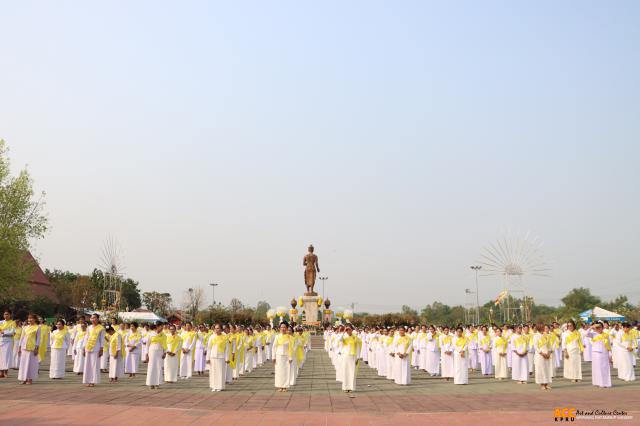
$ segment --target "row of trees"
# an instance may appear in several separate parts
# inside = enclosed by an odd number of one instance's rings
[[[45,274],[49,279],[56,294],[60,301],[60,305],[73,307],[90,309],[101,306],[103,294],[105,287],[105,278],[103,272],[95,268],[90,275],[85,275],[56,269],[52,271],[46,269]],[[130,278],[125,278],[121,283],[120,306],[126,310],[132,310],[138,308],[142,305],[142,300],[138,282]]]
[[[626,296],[621,295],[610,301],[605,301],[595,295],[587,288],[573,288],[566,296],[561,299],[563,305],[557,307],[541,304],[529,303],[530,317],[531,321],[547,323],[555,321],[578,320],[580,313],[597,306],[625,316],[628,321],[640,320],[640,305],[632,305]],[[444,324],[453,325],[468,322],[465,308],[459,305],[451,306],[438,302],[434,302],[424,307],[420,312],[408,306],[403,306],[400,312],[381,314],[355,313],[353,321],[355,324],[371,326],[385,326],[409,324]],[[482,323],[494,322],[499,323],[503,322],[498,309],[491,300],[480,308],[480,317]],[[511,306],[519,306],[523,301],[516,299],[510,299]]]

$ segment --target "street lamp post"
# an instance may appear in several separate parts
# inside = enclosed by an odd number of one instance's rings
[[[215,302],[215,287],[219,285],[218,283],[210,283],[209,285],[211,286],[212,290],[212,300],[210,312],[211,314],[210,320],[213,321],[213,313]]]
[[[476,292],[476,324],[480,323],[479,303],[478,284],[478,273],[482,266],[478,265],[474,265],[469,267],[475,271]]]
[[[213,310],[213,307],[215,303],[215,287],[219,285],[218,283],[211,283],[209,284],[212,288],[212,303],[211,305]]]
[[[318,279],[322,281],[323,287],[322,295],[323,301],[325,298],[325,281],[329,278],[325,276],[323,277],[319,277]]]

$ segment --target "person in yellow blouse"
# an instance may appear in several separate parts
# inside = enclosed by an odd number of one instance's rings
[[[64,320],[61,319],[56,322],[56,329],[51,333],[50,338],[51,342],[50,369],[49,377],[54,380],[63,379],[65,375],[65,365],[67,349],[70,344],[70,337],[66,329]]]
[[[290,369],[290,365],[293,361],[293,345],[292,338],[288,333],[288,326],[286,322],[280,323],[280,332],[275,336],[273,346],[273,362],[275,365],[275,387],[281,392],[286,392],[290,385],[290,380],[289,375]]]
[[[392,343],[393,365],[393,379],[397,385],[409,385],[411,382],[411,365],[410,365],[412,349],[413,345],[410,336],[407,335],[405,327],[398,327],[398,336],[394,338]]]
[[[535,378],[535,382],[540,385],[542,390],[549,390],[552,379],[552,353],[553,349],[549,326],[545,326],[541,324],[537,326],[537,332],[534,336],[532,342],[535,352],[534,356]]]
[[[507,360],[508,348],[508,342],[506,338],[502,336],[502,329],[496,328],[494,337],[492,345],[495,352],[495,377],[499,380],[503,380],[508,377],[508,364]]]
[[[340,366],[343,370],[341,375],[343,379],[342,384],[342,390],[348,394],[356,390],[356,380],[359,364],[358,354],[359,354],[363,342],[353,332],[353,328],[351,324],[347,324],[345,328],[345,333],[340,337],[340,341],[343,352],[342,362]]]
[[[226,382],[227,366],[230,362],[231,356],[231,339],[226,335],[222,334],[222,328],[220,324],[214,325],[214,334],[209,338],[207,350],[207,362],[210,367],[209,383],[212,392],[224,391]]]
[[[41,329],[37,322],[37,317],[33,314],[29,314],[27,321],[27,325],[23,330],[19,344],[20,362],[19,366],[18,379],[24,384],[32,384],[33,379],[38,377],[38,372],[39,364],[38,353],[39,347],[42,343],[41,334]]]
[[[167,335],[167,349],[164,361],[164,383],[174,383],[177,381],[180,356],[182,344],[182,338],[177,333],[176,326],[172,324],[169,327],[169,332]]]
[[[13,355],[14,337],[16,333],[16,323],[12,318],[11,312],[9,310],[5,310],[3,314],[3,321],[0,321],[0,378],[4,378],[8,376],[8,371],[11,367],[13,362]]]
[[[162,332],[163,328],[159,323],[158,325],[152,324],[148,336],[149,338],[147,343],[148,347],[147,354],[147,368],[146,385],[151,389],[158,389],[163,378],[162,375],[163,360],[165,359],[167,350],[167,336]]]

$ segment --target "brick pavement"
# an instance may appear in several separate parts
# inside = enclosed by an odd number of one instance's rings
[[[60,382],[48,379],[48,365],[43,364],[40,379],[31,386],[18,384],[15,371],[11,371],[11,379],[0,379],[0,387],[5,405],[12,409],[0,411],[0,423],[15,424],[21,419],[27,424],[83,424],[92,423],[117,425],[120,421],[135,424],[165,424],[170,417],[170,424],[230,424],[251,422],[258,424],[439,424],[454,424],[471,421],[476,424],[505,424],[517,418],[529,424],[545,424],[553,419],[553,408],[574,406],[580,409],[615,409],[633,412],[635,419],[621,424],[640,424],[640,382],[627,383],[614,379],[613,389],[600,389],[591,387],[588,363],[583,364],[585,381],[576,385],[562,379],[555,380],[552,391],[540,391],[535,384],[517,385],[510,381],[499,382],[476,374],[470,375],[470,385],[460,387],[414,370],[412,386],[402,387],[378,376],[367,366],[362,366],[358,379],[358,391],[351,397],[343,393],[335,379],[335,371],[323,350],[314,350],[310,354],[295,387],[287,394],[277,393],[273,386],[273,367],[269,364],[261,367],[220,393],[210,393],[208,386],[208,376],[196,377],[152,391],[144,387],[144,370],[134,379],[123,378],[118,384],[109,384],[103,374],[103,382],[94,389],[81,386],[81,378],[71,373],[69,363],[66,378]],[[65,417],[60,423],[51,418],[51,413],[59,413]]]

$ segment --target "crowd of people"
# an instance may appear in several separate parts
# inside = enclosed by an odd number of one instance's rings
[[[112,384],[125,377],[135,377],[143,363],[147,364],[146,385],[155,390],[162,383],[173,383],[208,374],[211,391],[217,392],[267,362],[274,363],[274,386],[283,393],[294,386],[311,346],[310,332],[300,327],[295,328],[283,321],[275,330],[272,326],[213,325],[171,324],[103,323],[95,312],[88,319],[82,315],[74,325],[59,319],[52,328],[36,315],[29,314],[25,323],[13,319],[10,311],[4,311],[0,327],[0,378],[7,378],[11,369],[18,370],[17,377],[23,384],[31,384],[39,376],[41,363],[49,356],[49,377],[54,380],[64,379],[67,361],[71,361],[73,373],[81,376],[86,387],[95,387],[105,373]],[[626,381],[634,381],[636,361],[639,355],[640,329],[639,324],[598,322],[578,327],[572,320],[565,323],[476,326],[434,326],[357,328],[348,323],[326,328],[324,332],[324,347],[335,368],[335,377],[346,393],[355,391],[358,372],[363,363],[379,375],[402,386],[411,385],[412,371],[421,370],[431,376],[462,385],[469,383],[469,373],[475,372],[501,380],[510,378],[518,384],[525,384],[532,379],[546,391],[558,376],[573,382],[581,382],[583,362],[591,363],[591,376],[594,387],[611,387],[611,368],[617,369],[617,378]]]
[[[611,367],[617,370],[618,378],[625,381],[634,381],[636,361],[639,355],[640,329],[639,324],[598,322],[592,325],[583,324],[578,328],[573,320],[562,324],[527,324],[480,326],[469,325],[450,328],[446,326],[396,327],[367,327],[356,329],[350,324],[327,328],[324,333],[324,346],[336,370],[336,380],[342,383],[343,392],[353,392],[356,387],[356,378],[361,362],[376,370],[377,375],[393,381],[399,385],[410,385],[412,370],[421,370],[432,376],[438,376],[459,385],[469,384],[469,373],[477,371],[484,376],[494,376],[498,381],[510,378],[518,384],[526,384],[531,378],[545,390],[549,390],[553,379],[561,373],[563,378],[575,382],[582,381],[582,361],[591,363],[592,385],[600,387],[611,387]]]
[[[202,376],[208,372],[211,390],[217,392],[269,361],[274,363],[276,388],[284,393],[295,384],[310,347],[310,334],[301,328],[294,329],[285,323],[281,324],[278,332],[272,327],[215,324],[211,327],[203,324],[195,328],[189,321],[181,325],[124,323],[103,324],[98,314],[92,314],[88,320],[82,315],[74,325],[59,319],[52,328],[36,315],[29,314],[25,323],[13,319],[10,311],[5,311],[0,322],[0,378],[8,378],[10,369],[18,370],[17,378],[24,384],[32,384],[38,377],[41,364],[49,353],[49,378],[56,380],[64,379],[66,362],[70,357],[73,372],[81,376],[85,386],[92,387],[100,383],[102,374],[108,374],[109,382],[114,383],[126,376],[135,377],[142,362],[147,364],[146,385],[153,389],[158,388],[161,383],[174,383],[180,379],[187,380],[195,375]]]

